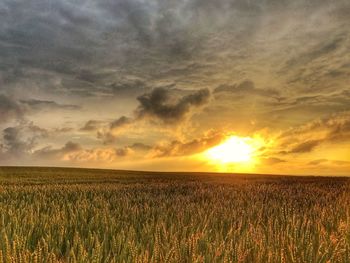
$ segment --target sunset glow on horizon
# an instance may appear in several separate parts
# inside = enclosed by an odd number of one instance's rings
[[[241,172],[252,171],[255,167],[255,166],[259,161],[259,151],[264,144],[264,141],[260,138],[242,137],[231,135],[226,138],[223,142],[207,150],[202,154],[204,159],[207,159],[209,163],[216,167],[216,171],[237,172]]]
[[[253,147],[249,142],[249,138],[242,138],[234,136],[231,136],[221,144],[207,150],[207,154],[208,158],[217,161],[221,163],[243,163],[250,162],[253,158],[252,156],[254,151]]]

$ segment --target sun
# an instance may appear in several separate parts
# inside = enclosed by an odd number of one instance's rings
[[[254,151],[253,146],[249,142],[248,138],[243,138],[235,136],[230,136],[226,141],[219,145],[207,150],[207,156],[212,160],[218,161],[225,164],[228,163],[237,163],[248,162],[252,159],[252,155]]]
[[[253,167],[257,160],[257,154],[259,149],[262,145],[262,140],[256,138],[246,137],[233,136],[229,136],[224,142],[214,147],[207,150],[204,154],[206,159],[215,164],[219,170],[224,170],[232,165],[238,168],[246,170]]]

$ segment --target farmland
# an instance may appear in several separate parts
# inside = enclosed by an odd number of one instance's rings
[[[61,168],[30,168],[2,167],[0,173],[0,262],[350,262],[350,179],[337,177],[299,177],[197,173],[161,173]]]

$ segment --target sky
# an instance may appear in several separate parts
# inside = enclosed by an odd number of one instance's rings
[[[0,5],[0,165],[64,166],[166,171],[211,171],[327,175],[350,175],[350,2],[346,0],[175,0],[1,0]],[[233,137],[255,146],[248,162],[229,162],[209,157],[207,152]],[[238,154],[241,149],[235,144],[224,155]]]

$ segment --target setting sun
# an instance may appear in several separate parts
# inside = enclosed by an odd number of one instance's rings
[[[211,148],[204,153],[204,157],[220,171],[249,171],[253,169],[255,165],[258,160],[258,156],[259,150],[262,146],[264,144],[262,139],[258,138],[245,137],[233,136],[229,136],[224,142],[218,145]]]
[[[251,161],[254,150],[254,146],[250,143],[251,139],[249,138],[243,138],[235,136],[230,136],[226,141],[219,145],[212,148],[207,151],[207,156],[211,159],[220,162],[224,164],[229,163],[240,163],[247,162]]]

